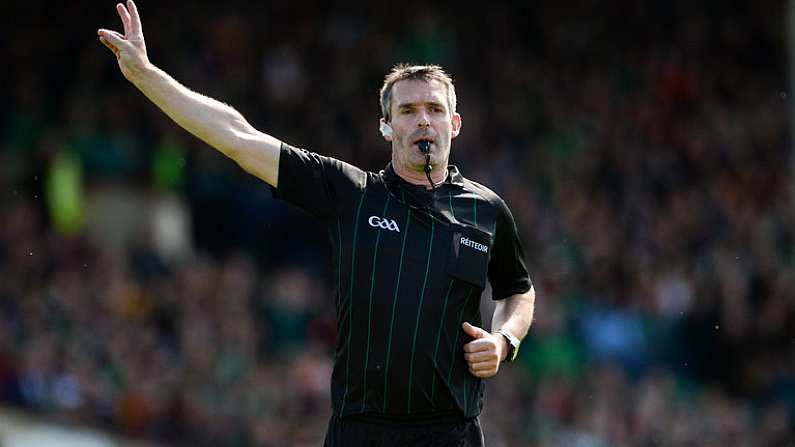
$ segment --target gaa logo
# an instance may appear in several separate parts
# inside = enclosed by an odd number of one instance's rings
[[[392,231],[400,232],[396,222],[394,220],[383,218],[376,216],[369,216],[368,222],[370,226],[387,230]]]

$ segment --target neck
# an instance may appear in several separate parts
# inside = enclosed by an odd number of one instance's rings
[[[413,170],[402,166],[393,159],[392,164],[394,170],[397,175],[410,184],[426,186],[427,189],[431,189],[426,173],[421,168],[418,170]],[[441,169],[435,166],[430,175],[431,179],[436,186],[444,182],[448,174],[445,162],[445,168]]]

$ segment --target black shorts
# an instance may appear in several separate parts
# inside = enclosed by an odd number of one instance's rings
[[[479,421],[477,417],[444,422],[412,423],[393,423],[365,421],[354,417],[341,418],[332,415],[325,440],[324,447],[458,447],[484,447],[484,438]]]

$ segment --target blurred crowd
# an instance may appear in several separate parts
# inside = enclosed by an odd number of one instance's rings
[[[303,0],[273,4],[178,5],[171,2],[139,2],[150,59],[189,87],[236,107],[258,128],[288,142],[377,171],[385,166],[390,150],[378,133],[378,90],[386,72],[398,61],[442,64],[455,79],[464,126],[450,157],[466,176],[495,189],[510,205],[520,230],[537,293],[536,320],[515,364],[507,365],[488,383],[483,421],[489,446],[795,446],[795,206],[789,81],[785,2],[593,1],[457,6],[454,11],[427,3],[341,5]],[[20,22],[4,27],[10,84],[0,88],[0,401],[73,423],[91,425],[164,444],[293,446],[320,445],[330,413],[329,381],[336,325],[326,230],[302,214],[271,198],[267,186],[173,124],[121,77],[112,55],[94,39],[97,26],[121,28],[113,6],[52,4],[10,6]]]

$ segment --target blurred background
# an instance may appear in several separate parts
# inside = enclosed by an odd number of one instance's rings
[[[389,161],[389,149],[378,133],[378,92],[385,74],[398,62],[439,63],[454,77],[464,126],[450,157],[466,176],[493,188],[513,208],[537,291],[536,320],[515,364],[506,365],[488,385],[483,420],[488,446],[795,446],[795,229],[789,26],[790,5],[783,1],[546,1],[493,4],[457,2],[349,3],[309,1],[193,3],[139,1],[150,60],[190,88],[235,106],[257,128],[292,144],[378,171]],[[1,445],[47,445],[43,439],[16,444],[4,436],[31,422],[86,428],[152,445],[320,446],[330,414],[329,382],[336,324],[327,232],[307,216],[272,198],[267,186],[173,124],[121,76],[113,56],[96,38],[97,27],[122,29],[113,2],[5,2],[0,8],[3,74],[0,90],[0,440]]]

